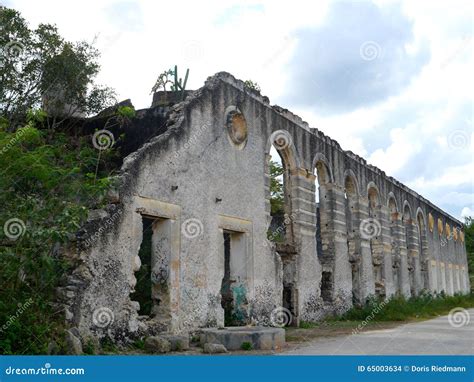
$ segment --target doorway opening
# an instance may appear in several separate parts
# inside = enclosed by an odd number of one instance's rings
[[[245,233],[224,230],[223,233],[224,244],[223,248],[224,264],[224,275],[221,285],[221,305],[224,311],[224,326],[242,326],[248,323],[247,281],[246,246]]]
[[[136,301],[140,303],[139,315],[151,316],[152,308],[152,302],[151,269],[152,247],[153,223],[155,219],[143,216],[142,221],[143,236],[138,255],[142,264],[139,269],[135,274],[136,280],[135,290],[130,296],[133,301]]]
[[[143,237],[138,256],[141,262],[140,268],[136,273],[137,282],[134,291],[131,296],[131,300],[138,301],[140,305],[139,314],[147,316],[161,323],[166,327],[170,323],[171,317],[170,290],[170,269],[171,247],[171,223],[170,219],[164,219],[156,217],[142,216]]]

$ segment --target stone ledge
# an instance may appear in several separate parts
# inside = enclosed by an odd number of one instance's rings
[[[254,350],[279,350],[285,345],[285,330],[281,328],[257,327],[227,327],[218,329],[212,328],[200,330],[200,343],[202,347],[205,343],[223,344],[227,350],[241,350],[243,343],[251,343]]]

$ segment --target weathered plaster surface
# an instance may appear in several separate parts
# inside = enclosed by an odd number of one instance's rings
[[[433,292],[444,290],[449,294],[469,291],[465,245],[459,233],[457,240],[429,227],[428,216],[450,226],[451,230],[462,229],[462,224],[416,193],[351,152],[342,150],[338,143],[285,109],[269,105],[268,99],[251,91],[228,73],[221,73],[209,78],[204,86],[167,111],[165,131],[151,139],[124,159],[115,195],[104,216],[89,222],[80,233],[78,251],[70,254],[78,266],[69,278],[69,293],[65,293],[66,317],[70,325],[78,328],[83,337],[108,335],[120,340],[137,334],[163,331],[180,332],[224,325],[224,313],[221,304],[221,284],[224,276],[223,231],[240,234],[238,281],[233,290],[250,323],[272,325],[272,312],[283,305],[284,286],[291,289],[293,322],[318,320],[328,314],[340,314],[352,306],[354,298],[361,303],[376,293],[388,297],[398,292],[409,296],[427,289]],[[155,241],[166,254],[158,274],[165,274],[167,314],[165,319],[138,317],[138,304],[129,298],[136,284],[135,273],[140,267],[138,253],[142,239],[142,215],[158,218],[161,223],[159,234],[166,237]],[[286,242],[278,245],[266,239],[270,220],[268,159],[271,146],[276,142],[288,169],[287,180]],[[374,237],[367,238],[359,229],[368,219],[375,219],[380,229]],[[323,273],[330,276],[329,291],[323,300],[321,290]],[[321,222],[321,249],[318,254],[316,236],[317,212]],[[352,177],[355,187],[350,197],[345,187],[347,176]],[[315,178],[319,181],[320,198],[319,207],[315,202]],[[376,202],[369,204],[370,192],[376,192]],[[395,211],[389,208],[389,195],[395,202]],[[418,227],[418,216],[422,222],[422,231]]]

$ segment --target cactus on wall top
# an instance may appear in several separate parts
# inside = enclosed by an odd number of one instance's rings
[[[163,72],[159,75],[157,80],[155,84],[152,89],[151,93],[156,93],[161,87],[164,91],[168,91],[166,88],[167,84],[171,84],[171,91],[175,92],[176,98],[180,100],[180,101],[184,100],[185,93],[185,89],[189,73],[189,69],[186,70],[184,81],[178,75],[178,70],[175,64],[174,69],[170,69]]]

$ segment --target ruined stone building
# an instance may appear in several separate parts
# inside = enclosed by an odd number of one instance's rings
[[[201,89],[189,93],[184,101],[171,105],[157,102],[149,109],[138,111],[135,128],[155,132],[124,158],[116,189],[110,193],[110,203],[105,210],[92,211],[90,220],[80,232],[76,251],[69,255],[76,260],[76,267],[69,277],[65,301],[67,322],[84,336],[100,336],[107,333],[115,338],[125,338],[136,333],[187,332],[199,328],[224,326],[231,317],[233,325],[272,324],[272,316],[278,308],[292,315],[287,324],[318,320],[330,314],[341,314],[355,304],[362,304],[373,295],[388,298],[398,293],[410,298],[423,292],[467,293],[470,289],[462,223],[352,152],[343,150],[338,143],[285,109],[270,105],[268,100],[226,72],[209,78]],[[271,222],[269,158],[272,146],[279,152],[284,169],[285,218]],[[150,296],[147,315],[135,299],[137,276],[144,264],[149,265],[148,284]],[[139,252],[145,241],[149,242],[149,259],[140,258]],[[274,241],[273,232],[278,232],[280,238]]]

